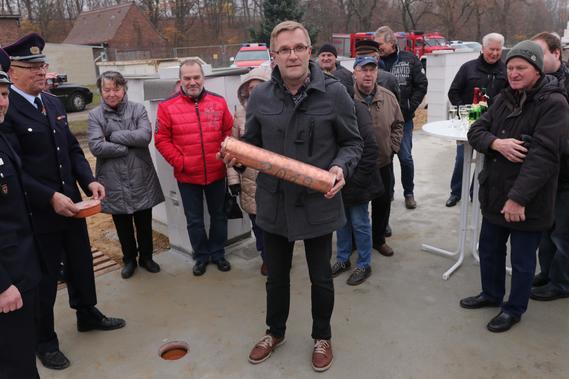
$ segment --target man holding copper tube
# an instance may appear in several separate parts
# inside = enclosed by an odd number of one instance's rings
[[[45,42],[39,34],[31,33],[11,45],[3,47],[12,60],[9,73],[12,84],[9,95],[10,105],[2,130],[21,159],[23,171],[23,184],[29,198],[35,232],[41,255],[46,264],[46,269],[39,286],[40,315],[38,321],[38,335],[37,355],[44,366],[51,369],[65,369],[71,363],[59,348],[59,342],[54,327],[54,315],[53,308],[56,298],[58,281],[63,263],[64,278],[67,284],[70,306],[76,310],[78,331],[121,329],[125,324],[125,320],[105,317],[95,306],[97,301],[91,249],[85,219],[72,218],[79,210],[75,203],[81,201],[78,183],[87,195],[93,195],[93,199],[102,199],[105,195],[104,187],[94,179],[89,165],[76,138],[71,134],[63,105],[55,96],[43,91],[46,84],[47,58],[42,52]]]
[[[265,231],[264,237],[266,258],[268,268],[267,293],[266,335],[255,345],[249,356],[249,361],[255,365],[269,358],[275,348],[284,343],[290,300],[290,270],[295,240],[304,240],[307,261],[311,283],[312,313],[312,336],[314,343],[312,366],[315,371],[326,371],[331,365],[333,360],[330,323],[334,302],[334,290],[330,262],[332,247],[332,233],[346,222],[342,199],[339,192],[358,163],[362,150],[362,141],[358,132],[353,102],[342,84],[331,76],[324,74],[316,63],[310,61],[311,45],[309,35],[303,25],[292,21],[285,21],[275,26],[271,34],[271,54],[276,64],[270,81],[258,85],[249,100],[246,119],[246,132],[242,140],[265,149],[326,170],[336,175],[336,182],[326,194],[321,193],[261,172],[258,176],[256,193],[258,225]],[[224,158],[229,167],[236,163],[234,157],[226,153]]]

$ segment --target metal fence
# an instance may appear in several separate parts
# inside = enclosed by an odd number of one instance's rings
[[[181,47],[177,47],[173,48],[173,56],[176,57],[198,56],[215,68],[220,67],[228,67],[231,63],[230,58],[235,56],[241,46],[240,44],[226,44],[224,45],[209,45],[203,46]]]

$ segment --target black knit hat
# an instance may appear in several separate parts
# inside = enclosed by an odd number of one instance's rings
[[[337,51],[335,47],[333,45],[329,44],[325,44],[321,46],[318,52],[318,55],[325,52],[332,53],[336,58],[337,56]]]
[[[515,45],[508,53],[506,60],[506,65],[511,58],[517,57],[522,58],[531,64],[543,75],[544,61],[544,56],[543,51],[539,45],[532,41],[528,40],[525,40]]]

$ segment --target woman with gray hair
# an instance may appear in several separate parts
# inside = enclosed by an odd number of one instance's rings
[[[165,200],[153,164],[148,147],[152,137],[152,130],[144,105],[128,101],[126,93],[127,81],[119,72],[109,71],[102,74],[96,82],[102,99],[101,105],[89,112],[88,129],[89,148],[96,158],[96,177],[105,187],[108,195],[102,203],[103,212],[111,214],[114,222],[122,249],[124,266],[120,275],[125,279],[132,276],[137,266],[136,257],[140,266],[152,273],[160,272],[160,267],[152,258],[153,247],[152,234],[152,207]]]

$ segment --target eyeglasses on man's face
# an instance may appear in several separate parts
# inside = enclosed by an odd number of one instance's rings
[[[41,70],[47,71],[49,67],[49,64],[45,63],[44,63],[40,65],[28,66],[22,65],[18,65],[12,64],[11,67],[15,67],[23,69],[26,69],[32,72],[38,72],[43,71]]]
[[[297,55],[301,54],[305,52],[309,49],[310,46],[300,45],[299,45],[292,48],[282,48],[274,52],[278,55],[282,57],[290,56],[293,52]]]

